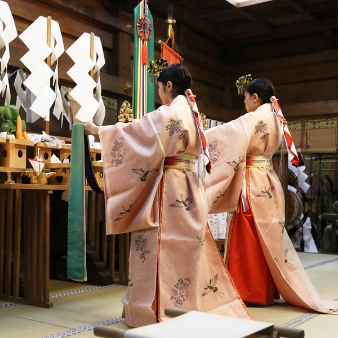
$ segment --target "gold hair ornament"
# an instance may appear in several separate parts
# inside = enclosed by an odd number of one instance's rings
[[[249,75],[241,76],[236,82],[236,86],[238,89],[238,94],[243,94],[244,96],[245,89],[248,84],[253,80],[251,76],[251,74],[247,74]]]
[[[159,60],[152,60],[148,66],[148,72],[152,78],[152,80],[154,80],[158,77],[159,77],[161,72],[166,68],[168,67],[168,64],[166,60],[162,58]]]

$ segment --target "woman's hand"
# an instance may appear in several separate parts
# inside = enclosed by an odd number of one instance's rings
[[[99,126],[98,126],[91,122],[87,122],[85,123],[84,124],[84,131],[85,135],[98,135],[99,130]]]

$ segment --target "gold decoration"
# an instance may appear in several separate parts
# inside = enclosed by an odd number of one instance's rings
[[[242,76],[236,81],[236,85],[238,89],[238,94],[243,94],[244,96],[245,89],[248,84],[253,80],[251,76],[251,74],[247,74],[249,75]]]
[[[131,105],[129,101],[125,100],[126,101],[123,101],[122,105],[121,105],[118,117],[118,121],[120,122],[124,122],[125,123],[133,121],[133,119],[134,119],[132,110]]]
[[[126,22],[125,27],[128,32],[131,28],[132,27],[130,23],[127,23]]]
[[[176,20],[172,19],[168,19],[164,21],[168,24],[168,37],[171,37],[172,36],[173,28],[173,24],[174,26],[176,24]]]
[[[163,70],[168,67],[167,61],[165,59],[161,58],[160,60],[152,60],[148,66],[148,68],[147,70],[150,76],[150,79],[154,82]]]
[[[207,119],[205,114],[200,113],[200,117],[202,122],[203,129],[205,130],[210,128],[209,121]]]
[[[29,169],[31,170],[25,172],[24,175],[29,177],[30,179],[30,183],[33,184],[48,184],[48,178],[49,178],[56,175],[56,173],[54,172],[38,172],[33,169]]]
[[[130,93],[132,86],[128,83],[127,82],[124,86],[124,90],[126,94],[130,94]]]

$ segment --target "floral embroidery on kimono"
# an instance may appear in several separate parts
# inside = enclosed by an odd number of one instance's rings
[[[267,197],[272,198],[272,193],[271,193],[274,189],[274,187],[269,187],[269,189],[266,189],[266,186],[264,189],[266,190],[262,190],[258,195],[255,196],[258,197]]]
[[[120,211],[118,215],[114,221],[118,221],[123,219],[127,214],[131,212],[132,208],[132,204],[131,203],[128,209],[125,209],[124,205],[122,205],[122,207],[123,211]]]
[[[285,263],[288,263],[288,261],[286,257],[288,253],[288,249],[286,249],[284,253]]]
[[[204,292],[202,293],[202,297],[205,296],[211,292],[215,293],[222,297],[223,294],[224,296],[224,293],[220,292],[217,286],[216,287],[216,283],[218,279],[218,272],[214,277],[209,280],[209,283],[205,282],[206,286],[204,288]]]
[[[172,295],[170,299],[171,300],[175,300],[175,305],[183,305],[183,303],[187,300],[188,296],[188,289],[190,285],[192,280],[189,278],[183,278],[185,279],[180,278],[174,286],[174,288],[172,290]]]
[[[146,254],[149,254],[150,252],[151,251],[147,250],[147,239],[143,237],[140,235],[139,234],[135,241],[136,251],[140,251],[141,252],[139,256],[140,259],[144,262],[146,258]]]
[[[225,194],[227,189],[225,189],[223,193],[220,191],[217,192],[220,194],[218,194],[212,204],[214,204],[218,202]]]
[[[239,158],[238,162],[234,161],[234,160],[229,162],[225,162],[234,168],[234,172],[236,172],[238,169],[240,160]]]
[[[169,131],[169,136],[171,136],[176,133],[180,134],[179,135],[179,140],[182,140],[184,137],[184,131],[182,125],[182,120],[175,120],[171,118],[169,120],[168,118],[168,123],[165,127],[167,128],[165,129]]]
[[[147,181],[147,180],[154,172],[158,172],[160,170],[157,168],[150,169],[150,164],[148,164],[147,167],[147,169],[137,168],[139,169],[132,169],[133,172],[140,176],[140,180],[142,183]]]
[[[218,148],[218,144],[217,140],[214,140],[213,142],[209,144],[209,149],[210,160],[213,165],[218,159],[221,153]]]
[[[263,141],[265,140],[268,135],[270,135],[271,134],[267,132],[268,126],[268,124],[261,120],[260,120],[256,126],[255,127],[256,132],[254,133],[259,133],[264,134],[259,138]]]
[[[120,137],[119,139],[114,141],[114,145],[111,153],[112,159],[111,163],[114,164],[115,162],[116,167],[117,167],[123,163],[123,160],[125,156],[125,154],[122,150],[124,146],[124,137]]]
[[[193,198],[188,197],[184,199],[183,195],[181,193],[181,200],[176,199],[175,202],[171,203],[170,206],[170,207],[177,208],[183,208],[190,213],[190,204],[193,203]]]

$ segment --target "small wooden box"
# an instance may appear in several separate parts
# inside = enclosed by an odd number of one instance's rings
[[[48,183],[48,184],[55,185],[69,185],[70,173],[70,163],[46,163],[45,166],[46,169],[50,169],[51,171],[56,173],[56,175],[49,178]]]
[[[58,146],[48,146],[43,142],[38,142],[35,144],[34,151],[35,152],[33,157],[37,156],[39,154],[40,158],[41,156],[43,160],[45,163],[50,163],[50,160],[53,154],[55,154],[58,158],[60,155],[60,150]]]
[[[90,149],[90,153],[92,161],[97,161],[101,160],[101,149],[99,149],[91,147]]]
[[[104,186],[104,181],[103,166],[103,162],[101,162],[93,161],[92,164],[94,170],[94,174],[97,182],[99,186],[99,187],[103,188]]]
[[[64,144],[63,144],[61,149],[60,147],[60,156],[59,158],[61,162],[64,162],[65,159],[68,159],[70,163],[71,151],[71,144]]]
[[[0,166],[15,168],[27,168],[27,147],[34,147],[34,142],[26,140],[8,139],[0,138]]]

